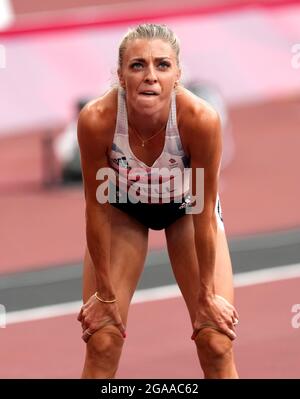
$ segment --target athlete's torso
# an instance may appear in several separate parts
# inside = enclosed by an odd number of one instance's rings
[[[195,138],[195,126],[197,126],[197,144],[202,142],[202,129],[207,119],[207,113],[211,112],[207,103],[183,88],[176,96],[173,94],[168,121],[168,126],[163,150],[160,155],[156,156],[163,145],[155,145],[143,152],[137,150],[136,145],[133,152],[129,144],[127,114],[124,93],[118,102],[118,92],[114,89],[109,91],[102,97],[91,102],[88,107],[91,111],[89,120],[91,125],[99,125],[100,132],[95,137],[94,144],[105,149],[105,162],[103,154],[99,156],[99,162],[108,164],[113,168],[114,176],[126,178],[134,168],[151,177],[155,169],[165,168],[169,171],[173,170],[175,161],[180,171],[189,167],[191,160],[187,155]],[[184,214],[183,209],[189,207],[190,199],[185,196],[182,204],[177,203],[150,205],[139,202],[132,205],[120,204],[120,209],[125,212],[129,213],[147,227],[157,229],[165,228]],[[217,193],[215,211],[219,228],[224,229],[222,218],[220,199]],[[205,151],[205,146],[199,145],[198,151]],[[138,158],[147,159],[153,159],[153,162],[143,161]],[[201,154],[197,153],[197,158],[201,160]],[[133,154],[141,154],[142,156],[137,156]],[[117,203],[111,204],[119,207]],[[93,146],[90,151],[95,151]]]
[[[182,180],[182,186],[175,190],[169,183],[171,173],[182,173],[182,178],[184,172],[190,165],[190,161],[184,150],[180,136],[177,123],[176,95],[173,91],[168,121],[166,128],[164,146],[161,153],[152,165],[148,165],[137,157],[133,152],[129,143],[127,114],[125,93],[123,89],[119,87],[118,94],[117,117],[111,150],[109,154],[109,164],[115,171],[120,182],[130,181],[137,182],[135,175],[138,175],[138,184],[140,189],[137,195],[142,202],[154,202],[163,195],[168,195],[168,190],[172,191],[172,198],[174,199],[185,196],[183,195],[188,192],[188,179]],[[165,178],[161,172],[164,167]],[[135,190],[130,190],[133,195]]]

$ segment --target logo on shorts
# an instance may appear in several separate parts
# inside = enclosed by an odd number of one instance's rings
[[[190,206],[191,206],[191,200],[189,195],[187,198],[186,197],[184,201],[179,207],[179,209],[184,209]]]

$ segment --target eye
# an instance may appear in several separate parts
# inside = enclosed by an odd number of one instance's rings
[[[164,69],[166,69],[170,67],[171,66],[169,62],[165,61],[162,61],[158,64],[159,68]]]
[[[134,62],[134,63],[130,65],[130,68],[134,70],[138,70],[143,68],[143,64],[139,62]]]

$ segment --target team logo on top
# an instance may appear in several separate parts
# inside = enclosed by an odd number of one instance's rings
[[[171,165],[169,165],[171,169],[177,167],[178,167],[178,163],[175,159],[171,158],[169,160],[169,164]]]
[[[113,159],[113,162],[117,164],[119,167],[124,168],[130,169],[130,167],[127,160],[125,156],[124,157]]]

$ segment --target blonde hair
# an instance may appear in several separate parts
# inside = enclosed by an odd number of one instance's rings
[[[119,52],[118,65],[120,69],[122,66],[124,55],[128,42],[138,39],[147,39],[149,40],[160,39],[170,44],[176,55],[177,66],[180,67],[179,55],[180,51],[180,46],[178,38],[170,28],[163,24],[156,24],[144,23],[146,24],[141,24],[134,28],[129,29],[129,30],[123,38],[119,46]]]

